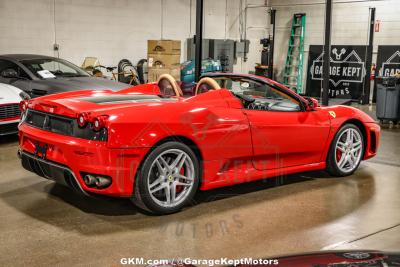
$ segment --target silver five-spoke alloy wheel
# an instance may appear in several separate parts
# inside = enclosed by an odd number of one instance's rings
[[[159,155],[158,155],[152,163],[147,181],[150,195],[153,201],[164,208],[172,208],[177,206],[183,202],[190,193],[194,185],[195,171],[193,162],[190,156],[185,152],[179,149],[171,149],[164,151]]]
[[[345,173],[349,173],[353,171],[358,165],[361,160],[363,147],[363,141],[361,136],[359,132],[353,128],[348,128],[340,134],[339,138],[337,139],[335,152],[336,152],[335,158],[337,166],[340,170]]]

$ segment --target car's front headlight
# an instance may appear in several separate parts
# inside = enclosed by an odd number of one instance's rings
[[[19,95],[20,96],[22,100],[28,100],[32,98],[26,93],[27,92],[22,91],[21,91]]]

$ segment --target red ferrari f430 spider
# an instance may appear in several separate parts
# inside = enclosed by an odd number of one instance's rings
[[[333,176],[346,176],[352,174],[358,167],[361,161],[373,157],[377,151],[381,129],[370,116],[355,108],[347,106],[319,106],[316,100],[301,96],[270,79],[249,75],[223,74],[207,74],[197,85],[192,96],[184,97],[177,83],[171,76],[163,75],[157,83],[140,85],[120,91],[77,91],[46,96],[21,102],[23,117],[19,126],[20,144],[19,154],[24,168],[44,177],[68,186],[85,194],[99,194],[118,197],[129,197],[141,208],[156,214],[166,214],[178,211],[190,202],[197,190],[205,190],[287,174],[316,170],[326,170]]]

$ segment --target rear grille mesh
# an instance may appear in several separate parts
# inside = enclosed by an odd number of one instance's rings
[[[21,114],[20,107],[19,109],[19,104],[8,104],[6,105],[0,105],[0,119],[16,118],[20,116]]]
[[[105,128],[98,132],[94,131],[89,123],[85,128],[80,128],[77,123],[77,120],[70,118],[52,114],[42,112],[34,110],[28,109],[27,113],[24,117],[23,122],[40,129],[62,135],[70,136],[85,139],[97,141],[107,141],[107,135],[108,137],[107,129]]]

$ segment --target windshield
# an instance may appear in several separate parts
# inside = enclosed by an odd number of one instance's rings
[[[86,77],[90,76],[90,75],[78,67],[71,63],[67,61],[61,59],[43,58],[45,59],[40,59],[24,60],[20,62],[25,66],[37,77],[41,79],[47,79],[63,77]]]
[[[242,101],[244,108],[249,109],[265,110],[266,111],[300,111],[301,109],[299,101],[288,94],[266,83],[243,77],[212,77],[219,84],[221,88],[225,88],[229,90]],[[202,92],[207,91],[208,88],[200,88]]]
[[[248,79],[243,78],[231,79],[221,78],[214,79],[219,83],[222,88],[226,88],[237,94],[249,95],[257,97],[274,98],[282,98],[278,91],[272,88],[264,83],[258,82]]]

